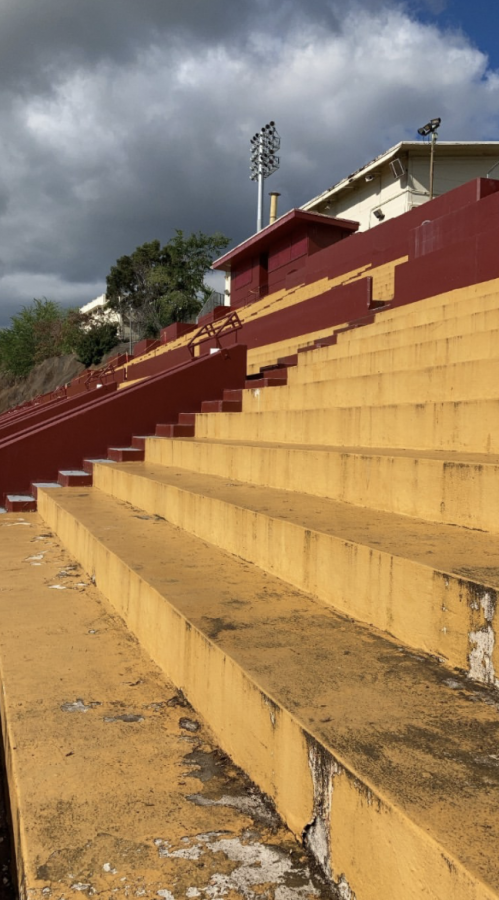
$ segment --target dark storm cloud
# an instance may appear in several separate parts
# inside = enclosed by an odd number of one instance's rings
[[[281,167],[267,187],[281,192],[281,211],[302,203],[396,141],[409,136],[437,105],[449,138],[497,137],[494,121],[499,104],[497,75],[488,72],[486,58],[463,40],[419,23],[404,6],[373,1],[353,5],[322,0],[237,0],[82,0],[72,3],[61,0],[0,0],[0,159],[0,325],[6,324],[13,311],[36,296],[48,296],[67,304],[84,303],[103,290],[107,272],[117,257],[156,237],[166,242],[176,229],[222,231],[238,242],[255,229],[256,195],[248,176],[248,142],[255,129],[275,118],[282,138]]]

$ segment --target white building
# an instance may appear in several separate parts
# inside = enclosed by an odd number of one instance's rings
[[[80,312],[85,314],[97,312],[104,312],[106,320],[118,326],[118,334],[122,340],[128,340],[130,332],[130,327],[122,318],[118,311],[109,309],[105,309],[106,305],[106,295],[102,294],[96,298],[81,307]]]
[[[360,222],[360,231],[366,230],[383,221],[399,215],[428,201],[430,176],[430,143],[423,141],[404,141],[393,147],[307,203],[303,205],[302,209]],[[434,160],[434,196],[436,197],[477,177],[499,177],[499,142],[451,142],[437,141]]]

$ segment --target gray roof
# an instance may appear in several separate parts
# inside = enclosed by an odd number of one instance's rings
[[[398,155],[410,152],[414,155],[423,155],[429,152],[429,141],[417,140],[419,141],[402,141],[378,156],[323,192],[304,204],[301,208],[306,210],[319,204],[334,195],[339,193],[346,188],[351,187],[353,183],[373,170],[387,163]],[[487,156],[499,158],[499,141],[470,141],[462,142],[438,141],[438,155],[457,156]]]

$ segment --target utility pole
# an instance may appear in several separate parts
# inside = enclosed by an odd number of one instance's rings
[[[431,143],[430,152],[430,166],[429,189],[429,199],[432,200],[434,195],[434,175],[435,153],[435,148],[438,137],[437,129],[441,123],[441,118],[434,118],[424,126],[418,129],[418,132],[423,138],[431,135],[430,139]]]

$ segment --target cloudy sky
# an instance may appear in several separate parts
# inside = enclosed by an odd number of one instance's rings
[[[256,187],[249,179],[249,138],[262,125],[274,118],[281,137],[281,169],[267,181],[267,189],[281,191],[280,211],[300,205],[399,140],[416,138],[415,130],[433,116],[442,116],[441,139],[499,139],[499,5],[486,0],[358,0],[69,0],[0,0],[0,327],[22,305],[44,295],[65,305],[81,305],[104,291],[106,275],[117,257],[156,237],[165,243],[178,227],[187,232],[221,230],[237,243],[255,230]]]

